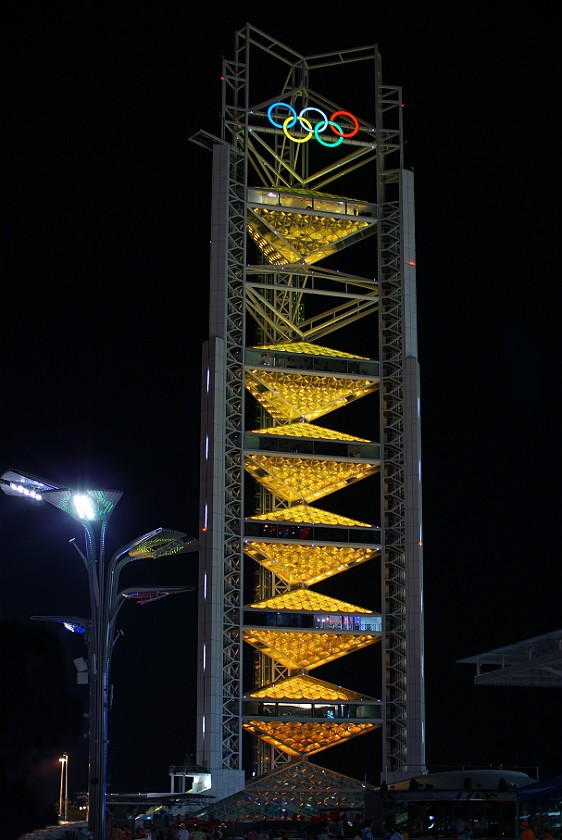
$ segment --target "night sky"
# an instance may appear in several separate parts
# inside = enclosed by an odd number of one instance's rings
[[[297,9],[237,3],[235,12],[220,13],[217,5],[199,10],[208,20],[198,24],[187,3],[12,3],[4,4],[2,303],[2,401],[1,470],[12,467],[73,487],[86,484],[125,491],[108,528],[111,551],[159,525],[197,536],[201,345],[207,334],[211,155],[187,140],[199,128],[219,134],[221,57],[233,57],[234,33],[248,22],[305,55],[378,43],[383,58],[383,83],[403,86],[406,165],[415,170],[419,348],[421,368],[427,714],[427,761],[430,768],[499,764],[545,778],[562,770],[562,719],[557,689],[474,687],[473,668],[456,660],[562,627],[560,547],[560,293],[559,4],[469,3],[418,4],[415,16],[405,4],[357,7],[313,2]],[[114,706],[110,716],[109,777],[112,791],[169,791],[168,767],[195,753],[195,692],[196,592],[141,607],[127,604],[119,616],[124,634],[113,655]],[[82,528],[48,505],[42,510],[0,495],[0,618],[59,642],[70,693],[87,704],[86,692],[76,684],[72,659],[86,654],[82,639],[28,619],[30,615],[88,615],[86,572],[69,542]],[[69,792],[87,788],[87,741],[69,723],[44,760],[44,778],[58,797],[58,754],[70,753]],[[131,563],[121,583],[196,585],[197,554],[180,559]],[[342,757],[341,772],[378,783],[373,756],[360,750],[361,738]]]

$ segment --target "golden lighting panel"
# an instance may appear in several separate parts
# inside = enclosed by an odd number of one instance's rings
[[[331,632],[294,630],[286,628],[282,630],[271,630],[264,628],[246,628],[243,632],[243,639],[262,653],[289,669],[303,669],[310,670],[369,646],[380,640],[380,634],[365,633],[357,635],[347,632]]]
[[[287,610],[293,612],[319,612],[333,614],[341,613],[348,615],[362,614],[373,615],[373,611],[355,605],[308,589],[304,588],[294,590],[257,602],[252,603],[245,608],[273,611]]]
[[[336,250],[338,243],[341,244],[369,226],[370,222],[356,218],[337,218],[289,212],[277,209],[254,208],[254,216],[248,223],[249,234],[267,259],[268,263],[276,265],[300,263],[313,264],[331,254]]]
[[[376,699],[366,695],[362,695],[348,689],[327,682],[308,675],[296,675],[251,692],[248,696],[253,699],[310,701],[311,702],[358,702]]]
[[[272,512],[256,515],[249,517],[249,521],[288,522],[299,524],[344,526],[351,527],[356,526],[372,528],[373,526],[369,523],[356,520],[311,506],[303,504],[300,504],[285,508],[282,508]]]
[[[341,489],[373,474],[379,470],[380,463],[366,463],[308,458],[276,456],[246,453],[244,463],[245,470],[275,496],[289,502],[302,502],[309,503]]]
[[[367,561],[380,552],[380,548],[371,548],[347,546],[298,544],[293,542],[289,543],[269,543],[246,541],[244,547],[245,553],[289,585],[312,585]]]
[[[318,440],[325,440],[349,442],[359,442],[370,443],[369,440],[304,422],[299,422],[261,429],[253,430],[249,433],[254,434],[273,436],[294,437]]]
[[[367,395],[378,389],[380,382],[376,379],[353,379],[328,375],[289,373],[275,370],[249,369],[246,376],[246,388],[264,409],[275,419],[282,421],[311,421]]]
[[[338,350],[309,342],[291,342],[287,343],[283,343],[263,345],[257,345],[252,349],[280,352],[297,353],[309,355],[336,358],[342,358],[358,360],[369,361],[370,357],[361,356]]]
[[[257,720],[252,720],[243,724],[245,730],[257,736],[288,754],[295,756],[311,755],[365,733],[375,728],[375,724],[348,722],[344,723],[306,722],[293,721],[289,722]]]

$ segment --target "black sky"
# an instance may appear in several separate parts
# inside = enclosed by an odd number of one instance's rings
[[[406,164],[415,170],[419,345],[421,363],[427,707],[427,759],[430,767],[499,764],[548,777],[562,768],[562,728],[558,690],[475,688],[471,666],[455,664],[458,659],[562,627],[560,548],[560,293],[559,6],[552,2],[514,9],[511,4],[459,3],[372,6],[369,12],[314,1],[296,11],[240,2],[233,13],[202,9],[203,24],[188,3],[16,3],[4,4],[2,324],[3,330],[1,470],[14,467],[72,486],[86,482],[125,491],[109,527],[112,548],[160,525],[197,535],[200,347],[207,334],[208,252],[211,182],[210,155],[187,140],[199,128],[219,133],[221,56],[233,57],[234,32],[248,22],[306,55],[379,43],[385,83],[404,87]],[[194,592],[140,609],[128,604],[113,661],[114,705],[110,722],[110,778],[114,790],[168,790],[168,767],[194,752],[196,596]],[[81,531],[56,510],[32,511],[18,499],[0,498],[0,618],[29,626],[31,614],[84,614],[88,607],[85,572],[67,540]],[[196,584],[196,554],[184,559],[134,565],[131,582]],[[86,789],[87,744],[69,744],[71,788]],[[343,772],[375,780],[372,757],[352,752]],[[61,637],[74,692],[72,658],[85,653],[78,639]]]

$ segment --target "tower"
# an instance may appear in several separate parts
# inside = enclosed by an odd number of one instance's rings
[[[211,772],[211,794],[221,801],[241,791],[252,777],[261,781],[261,798],[275,797],[298,767],[312,777],[342,744],[369,739],[369,770],[391,780],[425,772],[420,425],[416,314],[413,172],[404,169],[401,89],[383,85],[377,45],[305,57],[248,24],[235,34],[234,58],[223,62],[222,136],[200,131],[190,139],[213,152],[209,338],[203,350],[201,462],[197,762]]]

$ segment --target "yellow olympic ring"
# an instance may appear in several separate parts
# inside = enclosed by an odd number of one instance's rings
[[[300,139],[295,138],[288,133],[288,124],[290,123],[294,124],[294,118],[290,116],[285,119],[283,126],[283,131],[287,138],[296,143],[304,143],[311,139],[314,135],[314,131],[310,122],[305,118],[300,116],[296,117],[303,127],[309,132],[308,135]]]

